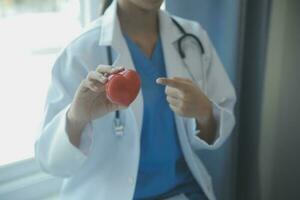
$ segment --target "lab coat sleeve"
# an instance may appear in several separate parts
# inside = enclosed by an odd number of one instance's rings
[[[234,88],[217,54],[215,49],[207,36],[206,32],[204,32],[205,41],[207,42],[205,45],[209,55],[207,58],[208,59],[208,63],[205,76],[206,77],[205,92],[206,95],[211,102],[213,107],[213,115],[216,120],[217,124],[217,128],[216,137],[213,143],[209,144],[197,136],[201,130],[197,130],[196,119],[189,120],[191,124],[188,127],[193,130],[189,130],[189,132],[192,133],[191,139],[191,143],[192,147],[196,150],[214,150],[220,147],[226,140],[230,135],[235,125],[234,106],[236,102],[236,96]]]
[[[66,115],[75,92],[82,79],[84,79],[87,73],[87,69],[75,58],[71,54],[69,49],[65,49],[60,55],[53,66],[52,73],[52,80],[48,92],[46,100],[44,118],[42,122],[40,134],[35,143],[35,156],[42,169],[46,172],[53,175],[61,177],[69,177],[82,167],[87,158],[90,147],[91,149],[92,141],[91,137],[92,133],[92,127],[91,123],[87,124],[83,131],[79,148],[73,146],[69,139],[66,129]]]

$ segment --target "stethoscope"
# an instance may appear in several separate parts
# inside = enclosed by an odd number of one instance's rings
[[[178,49],[181,59],[183,59],[184,60],[186,56],[183,50],[182,45],[183,40],[189,37],[194,39],[197,43],[200,48],[201,52],[201,56],[202,55],[206,54],[203,46],[200,40],[196,35],[189,33],[187,33],[181,25],[173,18],[171,18],[173,22],[180,31],[182,34],[182,36],[178,39],[177,46],[178,44]],[[114,131],[117,136],[122,136],[124,133],[124,126],[121,121],[120,115],[120,111],[118,109],[116,112],[115,110],[114,123]],[[112,50],[110,46],[107,46],[106,51],[107,49],[107,52],[108,64],[111,65],[113,64],[112,54]],[[195,80],[195,78],[193,74],[185,63],[184,63],[187,70],[187,71],[191,77]]]

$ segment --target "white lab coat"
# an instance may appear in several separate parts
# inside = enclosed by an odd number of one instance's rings
[[[106,46],[111,46],[114,51],[114,65],[135,69],[125,41],[122,35],[116,11],[116,1],[108,9],[103,16],[96,20],[82,33],[66,46],[59,55],[53,67],[52,76],[52,82],[48,92],[43,123],[41,133],[36,142],[35,147],[36,159],[44,171],[53,175],[64,178],[60,199],[69,200],[132,200],[137,176],[140,148],[140,140],[143,110],[143,100],[141,91],[136,99],[128,109],[121,111],[121,119],[125,127],[124,136],[116,136],[113,127],[114,112],[92,121],[83,130],[80,146],[78,149],[70,143],[66,130],[66,114],[76,90],[80,83],[86,76],[89,71],[94,70],[100,64],[107,64]],[[184,77],[191,78],[184,66],[187,65],[196,78],[195,82],[203,91],[213,103],[214,113],[218,123],[217,138],[211,146],[197,137],[196,120],[175,115],[176,124],[180,143],[183,153],[190,170],[201,187],[210,200],[215,199],[211,177],[202,162],[198,154],[201,150],[214,150],[221,146],[231,133],[235,123],[233,110],[236,98],[234,89],[206,33],[197,22],[176,18],[186,31],[199,37],[205,49],[205,55],[201,55],[199,47],[193,39],[186,39],[183,46],[186,58],[182,61],[177,48],[177,41],[182,34],[172,22],[169,13],[160,10],[159,17],[160,33],[165,61],[167,77]]]

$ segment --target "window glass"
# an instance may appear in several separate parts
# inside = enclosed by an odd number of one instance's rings
[[[0,144],[0,165],[2,165],[32,157],[34,154],[34,142],[38,134],[39,126],[42,118],[46,94],[50,83],[52,65],[57,54],[66,43],[68,41],[80,32],[81,28],[80,17],[80,8],[78,0],[0,0],[0,90],[1,94],[0,99],[0,133],[1,137]]]

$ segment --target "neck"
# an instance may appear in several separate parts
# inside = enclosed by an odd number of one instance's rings
[[[149,35],[156,36],[158,32],[158,10],[147,10],[140,8],[132,3],[129,3],[129,1],[124,1],[120,0],[119,2],[118,0],[118,15],[122,31],[131,36],[142,35],[146,36]]]

